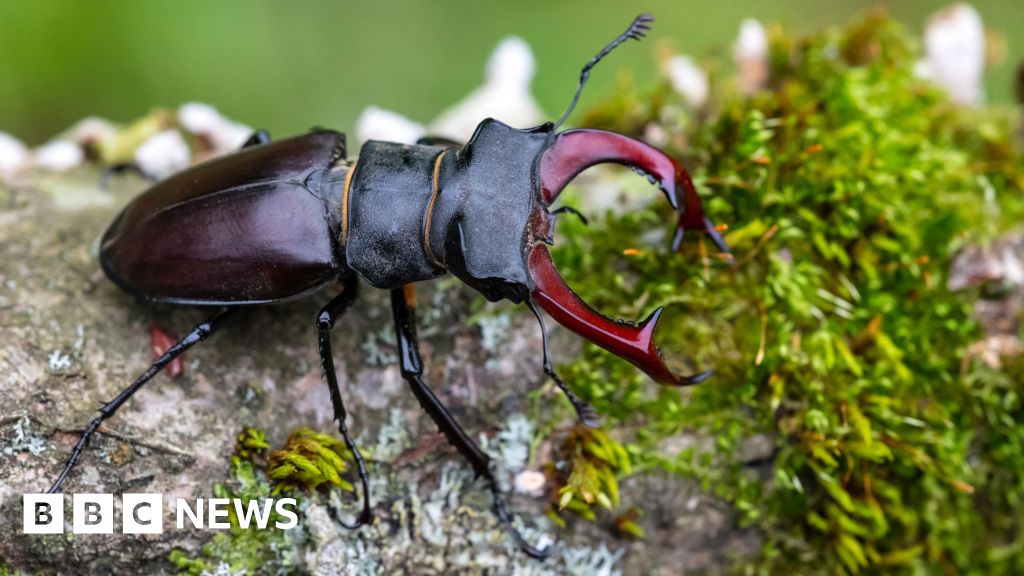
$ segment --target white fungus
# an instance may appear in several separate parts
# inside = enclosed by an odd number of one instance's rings
[[[484,83],[469,94],[462,100],[443,112],[429,127],[428,133],[466,142],[472,135],[482,118],[494,118],[514,127],[524,128],[539,124],[545,117],[532,94],[530,87],[535,71],[535,60],[531,49],[526,41],[514,36],[503,39],[489,57],[486,70]]]
[[[544,486],[546,482],[546,478],[544,474],[538,471],[532,470],[525,470],[515,475],[513,483],[514,488],[517,493],[537,497],[542,496],[544,492]]]
[[[917,63],[914,71],[919,77],[927,79],[944,89],[954,102],[966,105],[979,105],[983,102],[984,92],[982,83],[985,61],[985,38],[984,27],[980,16],[972,5],[964,3],[958,3],[942,10],[931,16],[926,23],[924,39],[925,58]]]
[[[412,144],[426,133],[424,126],[397,113],[374,106],[370,106],[363,110],[357,120],[355,131],[358,141],[363,143],[369,140],[374,140]]]
[[[667,60],[665,64],[665,73],[673,89],[685,99],[687,103],[696,108],[702,107],[707,100],[709,92],[709,84],[707,74],[687,55],[675,55]]]
[[[63,171],[73,168],[82,164],[85,158],[83,150],[76,142],[61,139],[50,142],[35,150],[34,155],[36,165],[46,170]]]
[[[28,151],[25,145],[18,139],[5,132],[0,132],[0,175],[13,173],[23,167],[28,157]]]
[[[115,125],[106,119],[94,116],[89,116],[72,125],[65,133],[68,139],[81,144],[103,141],[112,140],[117,137],[118,129]]]
[[[739,73],[739,84],[742,92],[749,95],[764,87],[768,78],[768,64],[769,48],[767,34],[762,24],[757,19],[747,18],[741,22],[739,34],[733,48],[733,57]]]
[[[134,159],[136,163],[145,174],[158,178],[162,178],[188,166],[191,156],[190,149],[178,130],[165,130],[150,137],[137,148],[134,154]]]
[[[535,60],[529,45],[519,37],[508,37],[501,41],[489,57],[486,69],[484,83],[460,101],[444,111],[427,127],[398,113],[374,106],[366,107],[357,119],[355,133],[358,141],[377,140],[411,144],[425,135],[444,137],[460,142],[468,141],[483,118],[494,118],[515,127],[529,127],[540,123],[545,117],[529,89],[535,72]]]
[[[177,114],[178,121],[185,130],[205,139],[217,153],[237,150],[254,131],[251,127],[228,119],[219,113],[215,107],[204,103],[190,102],[179,107]]]

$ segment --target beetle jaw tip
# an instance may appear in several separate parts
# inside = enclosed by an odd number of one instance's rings
[[[728,245],[717,228],[707,217],[703,217],[700,225],[695,227],[706,235],[716,247],[720,254],[731,260],[733,256]],[[685,216],[681,215],[674,234],[671,244],[671,251],[678,252],[681,248],[686,230],[696,228],[693,226],[686,226],[684,223]]]

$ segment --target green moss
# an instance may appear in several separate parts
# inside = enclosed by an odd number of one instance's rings
[[[236,438],[235,455],[239,458],[252,461],[264,453],[270,447],[266,440],[266,435],[264,431],[253,427],[245,427]]]
[[[346,460],[352,461],[352,456],[344,442],[327,435],[316,432],[308,428],[299,428],[291,433],[285,447],[270,454],[267,467],[267,474],[274,486],[273,493],[277,494],[283,491],[313,490],[324,484],[331,484],[349,492],[354,490],[353,485],[341,477],[348,468]]]
[[[572,428],[561,443],[556,459],[562,466],[552,463],[547,472],[561,488],[557,492],[557,501],[548,516],[557,524],[564,527],[564,522],[558,515],[558,511],[570,510],[590,520],[596,519],[591,507],[596,504],[608,510],[621,505],[617,477],[630,474],[631,469],[629,456],[621,444],[611,438],[602,430],[590,428],[578,424]]]
[[[662,89],[650,100],[625,92],[589,117],[604,127],[638,135],[656,117],[668,133],[669,149],[691,168],[712,220],[728,225],[736,266],[708,254],[705,244],[692,235],[680,255],[665,254],[661,241],[645,245],[639,241],[649,229],[667,229],[673,218],[660,204],[599,220],[588,229],[571,219],[561,219],[556,259],[577,290],[598,308],[616,317],[637,317],[658,304],[669,308],[658,338],[667,356],[681,358],[680,369],[716,368],[714,378],[686,393],[654,386],[628,364],[592,346],[562,371],[564,378],[605,416],[609,427],[638,430],[627,446],[637,469],[660,468],[699,479],[706,490],[732,503],[744,524],[759,529],[765,545],[754,565],[761,572],[831,573],[941,571],[987,574],[1024,570],[1024,544],[1019,526],[1024,488],[1019,366],[1012,363],[1000,371],[963,361],[965,348],[981,334],[970,314],[973,294],[952,294],[945,288],[952,254],[967,241],[984,241],[1018,225],[1024,212],[1024,157],[1013,133],[1019,119],[1011,109],[957,107],[911,73],[918,47],[899,25],[874,14],[847,27],[800,38],[773,31],[771,87],[750,98],[741,97],[725,81],[717,84],[711,112],[696,116]],[[775,439],[770,478],[754,473],[741,456],[749,438],[761,435]],[[691,430],[715,439],[712,445],[665,454],[659,441]]]
[[[289,541],[289,532],[272,528],[278,520],[285,521],[272,507],[267,529],[242,528],[233,505],[228,510],[229,530],[217,533],[205,546],[196,558],[181,550],[173,550],[168,557],[181,573],[197,576],[204,573],[214,573],[224,566],[233,573],[242,571],[247,574],[287,574],[297,571],[288,555],[292,547]],[[252,501],[263,502],[273,491],[259,461],[259,456],[266,448],[265,434],[261,430],[246,427],[237,437],[236,450],[231,459],[231,476],[227,482],[214,487],[215,498],[240,499],[245,507]]]
[[[0,561],[0,576],[26,576],[27,573],[22,571],[13,569],[8,567],[1,559]]]

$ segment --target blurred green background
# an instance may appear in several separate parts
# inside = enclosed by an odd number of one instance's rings
[[[658,18],[649,42],[616,53],[596,74],[583,106],[611,88],[619,70],[631,68],[641,86],[656,79],[655,51],[664,41],[681,51],[703,57],[727,58],[742,17],[753,17],[805,32],[881,5],[919,34],[925,17],[947,2],[914,0],[884,2],[855,0],[652,0],[642,3],[602,0],[490,2],[459,0],[440,2],[291,2],[264,0],[99,1],[95,2],[0,0],[0,128],[36,145],[85,115],[100,115],[116,121],[129,121],[156,107],[197,100],[214,104],[230,117],[284,136],[320,125],[349,131],[362,108],[371,104],[393,109],[420,121],[428,121],[479,84],[487,56],[503,35],[518,34],[531,44],[539,61],[534,91],[543,108],[556,117],[570,98],[581,64],[641,11],[649,11]],[[1024,0],[986,0],[974,2],[988,27],[1004,34],[1008,50],[1003,64],[989,71],[987,81],[990,101],[1009,101],[1013,72],[1024,53]]]

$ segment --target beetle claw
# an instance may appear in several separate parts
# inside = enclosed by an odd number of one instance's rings
[[[650,181],[659,187],[678,214],[678,221],[672,243],[673,252],[680,249],[686,229],[703,231],[722,253],[729,253],[728,246],[713,224],[704,214],[700,198],[688,173],[679,163],[659,149],[643,142],[617,133],[599,130],[579,129],[560,133],[542,155],[539,170],[541,199],[547,205],[552,204],[570,181],[587,168],[600,163],[619,163],[647,176]],[[601,315],[586,304],[567,286],[559,274],[546,248],[540,244],[532,246],[527,264],[533,282],[531,297],[562,325],[594,343],[631,362],[659,383],[677,386],[686,386],[700,383],[711,375],[710,370],[690,376],[677,376],[670,371],[653,339],[655,328],[663,309],[659,308],[638,325],[616,322]]]
[[[372,512],[369,510],[364,508],[355,519],[352,523],[347,522],[340,517],[334,507],[329,505],[327,508],[329,515],[339,524],[343,527],[349,530],[356,530],[367,524],[371,523],[373,518]]]
[[[550,205],[572,179],[591,166],[603,163],[615,163],[624,165],[647,176],[650,181],[658,186],[679,215],[678,222],[672,244],[673,251],[677,251],[681,245],[685,230],[699,230],[707,234],[722,253],[729,253],[728,247],[710,220],[705,217],[699,196],[687,171],[672,158],[657,148],[643,142],[618,133],[589,129],[568,130],[557,135],[552,145],[543,153],[540,166],[541,197],[546,204]]]
[[[342,526],[347,529],[351,530],[355,530],[361,528],[364,523],[360,518],[357,518],[355,522],[351,524],[347,523],[343,520],[341,518],[337,518],[337,522]]]
[[[684,377],[673,374],[665,363],[660,350],[654,342],[655,329],[664,309],[660,307],[656,309],[643,321],[636,325],[611,320],[591,308],[571,290],[559,274],[546,247],[538,244],[533,247],[528,257],[528,266],[533,282],[531,298],[559,323],[573,332],[632,363],[659,383],[677,386],[685,386],[698,383],[710,376],[709,372]]]
[[[705,232],[721,253],[731,256],[731,251],[721,235],[713,224],[705,217],[706,227]]]
[[[581,424],[587,428],[596,429],[601,427],[601,421],[594,407],[588,403],[582,403],[578,415]]]
[[[523,535],[513,524],[511,515],[508,510],[503,496],[498,488],[494,479],[489,477],[488,480],[490,489],[492,493],[494,511],[499,521],[523,552],[535,559],[543,560],[549,557],[556,549],[556,544],[549,544],[543,548],[539,548],[527,542]]]
[[[705,217],[703,230],[711,241],[713,242],[720,253],[731,257],[731,251],[721,235],[715,226],[709,219]],[[685,228],[681,218],[674,235],[672,242],[672,251],[676,252],[680,250],[684,236]]]
[[[706,370],[690,376],[682,376],[677,378],[679,386],[685,386],[696,385],[701,383],[714,375],[714,370]]]

